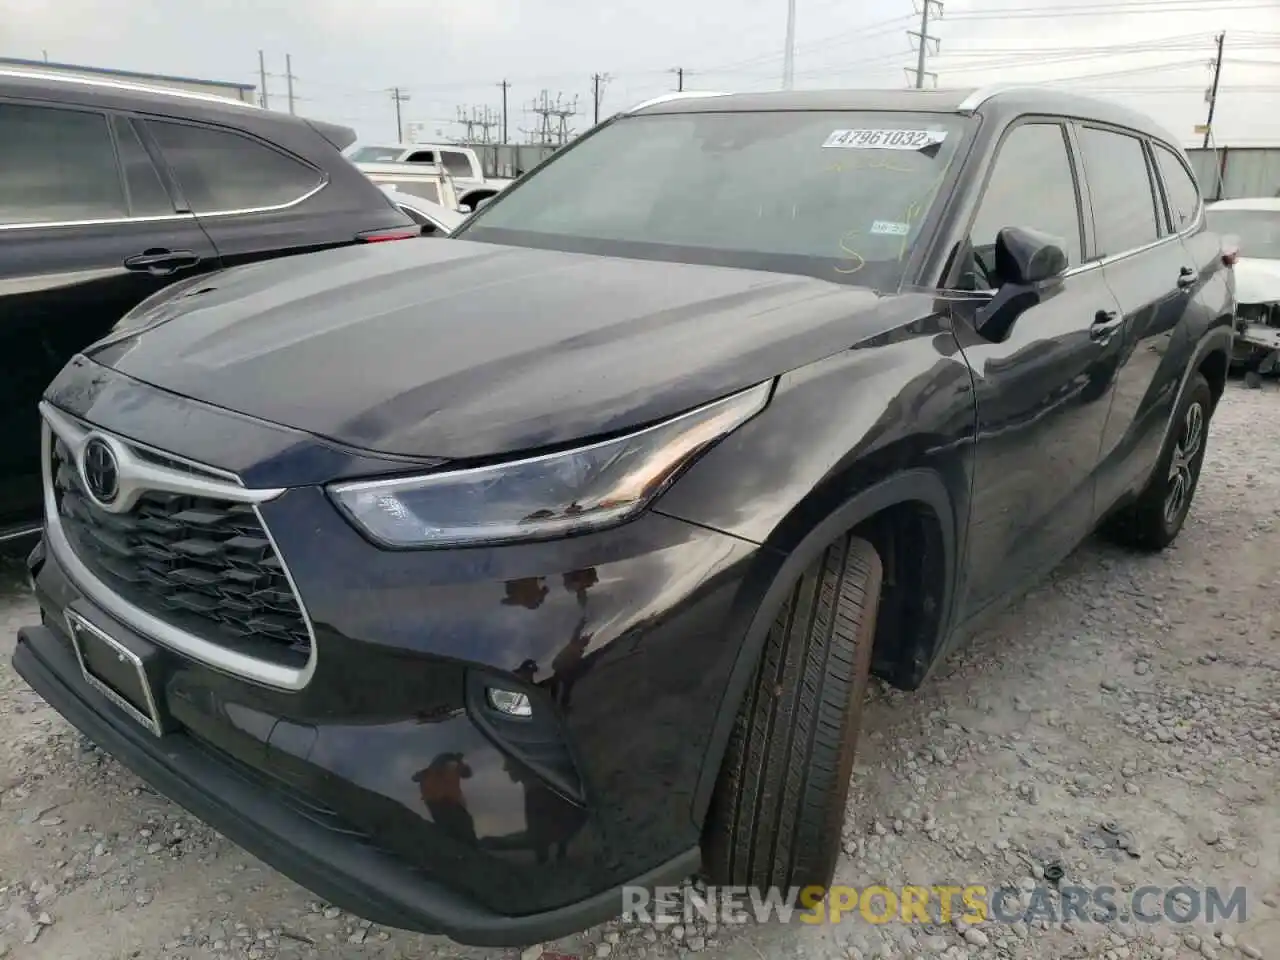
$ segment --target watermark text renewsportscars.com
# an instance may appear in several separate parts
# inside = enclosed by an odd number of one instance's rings
[[[702,891],[688,886],[655,888],[623,887],[623,921],[643,923],[691,923],[698,919],[723,924],[776,921],[821,924],[857,919],[873,924],[1021,923],[1074,921],[1084,923],[1110,923],[1117,920],[1145,923],[1244,922],[1247,918],[1247,892],[1244,887],[1190,886],[1139,886],[1128,892],[1109,886],[1037,886],[1030,889],[997,885],[969,885],[841,886],[780,889],[739,886],[705,887]]]

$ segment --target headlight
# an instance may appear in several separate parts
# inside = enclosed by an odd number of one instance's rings
[[[636,433],[567,451],[489,466],[412,477],[338,484],[329,488],[332,496],[354,524],[379,543],[389,547],[435,547],[547,539],[605,528],[624,522],[643,510],[698,454],[736,429],[766,406],[772,382],[766,382]]]

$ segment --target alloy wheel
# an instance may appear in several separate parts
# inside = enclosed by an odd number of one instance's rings
[[[1187,507],[1198,467],[1198,458],[1204,439],[1204,408],[1200,402],[1193,402],[1187,409],[1174,450],[1167,481],[1167,491],[1164,509],[1165,524],[1172,526]]]

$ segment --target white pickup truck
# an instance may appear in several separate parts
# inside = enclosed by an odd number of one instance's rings
[[[486,178],[479,158],[475,151],[465,146],[442,144],[405,144],[387,145],[355,144],[345,152],[348,159],[364,170],[367,165],[417,163],[440,166],[452,179],[457,197],[458,209],[469,212],[481,201],[495,195],[511,183],[509,179]]]

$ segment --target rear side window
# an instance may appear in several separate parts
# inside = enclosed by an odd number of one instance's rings
[[[1155,144],[1155,156],[1166,191],[1175,230],[1180,232],[1190,226],[1194,222],[1200,201],[1199,187],[1184,164],[1172,150],[1160,144]]]
[[[471,177],[473,172],[469,157],[464,154],[448,151],[442,151],[441,155],[443,164],[446,170],[455,177]]]
[[[106,116],[98,113],[45,107],[0,103],[0,224],[56,223],[104,219],[121,219],[129,216],[126,199]]]
[[[1142,142],[1134,136],[1091,127],[1079,129],[1079,142],[1090,190],[1099,256],[1118,255],[1154,242],[1160,237],[1155,198]]]
[[[148,127],[164,154],[193,212],[199,214],[248,210],[281,206],[298,201],[322,183],[322,174],[309,166],[254,140],[233,132],[170,122],[147,121]]]
[[[1000,147],[970,234],[971,243],[988,267],[992,266],[996,234],[1005,227],[1029,228],[1049,234],[1062,242],[1070,266],[1080,265],[1082,258],[1081,220],[1076,186],[1064,129],[1057,123],[1032,122],[1019,125],[1009,132]]]
[[[435,182],[421,182],[419,183],[406,183],[398,184],[396,188],[402,192],[425,199],[438,205],[441,201],[438,186]]]

